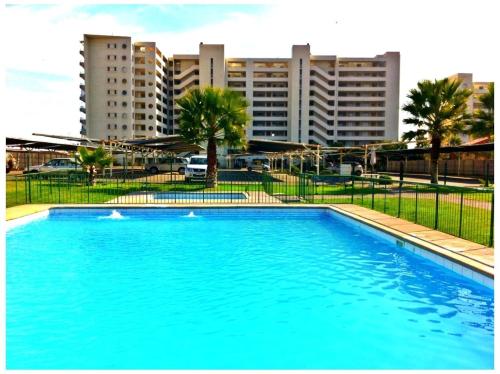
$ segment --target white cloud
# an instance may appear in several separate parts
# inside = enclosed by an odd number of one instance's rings
[[[372,56],[389,51],[401,51],[401,105],[407,92],[418,80],[439,78],[459,72],[473,72],[475,80],[493,80],[495,76],[495,47],[491,40],[498,32],[492,1],[477,0],[473,3],[466,1],[441,1],[421,0],[417,2],[360,0],[356,1],[317,2],[309,1],[301,4],[279,3],[258,14],[244,14],[236,12],[218,23],[193,27],[187,31],[177,32],[147,33],[142,26],[120,21],[113,14],[93,15],[78,13],[74,6],[64,5],[36,11],[29,7],[8,7],[5,28],[14,38],[5,38],[4,49],[8,54],[4,62],[7,68],[69,76],[71,81],[50,87],[43,95],[20,88],[8,90],[7,123],[19,123],[19,112],[27,119],[11,130],[15,132],[31,133],[33,128],[56,133],[77,135],[79,128],[79,59],[80,42],[84,33],[131,35],[134,40],[156,41],[164,54],[198,53],[198,43],[224,43],[226,55],[236,57],[290,57],[292,44],[311,43],[311,53],[344,56]]]

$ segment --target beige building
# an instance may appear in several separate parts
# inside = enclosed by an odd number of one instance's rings
[[[167,87],[168,60],[161,54],[154,42],[132,42],[130,37],[120,36],[84,35],[83,46],[81,53],[85,59],[80,64],[85,70],[79,75],[85,82],[79,86],[82,90],[80,98],[84,103],[80,109],[82,113],[81,124],[81,134],[90,138],[105,139],[124,139],[154,137],[167,133],[168,94]]]
[[[130,67],[131,76],[127,77],[135,85],[127,88],[133,92],[134,102],[130,132],[111,133],[105,120],[107,91],[99,87],[100,82],[106,82],[108,61],[101,50],[105,50],[112,39],[121,37],[84,36],[85,78],[84,94],[87,116],[85,125],[88,136],[97,138],[150,137],[176,133],[178,129],[176,101],[194,87],[228,87],[239,92],[249,100],[249,112],[253,120],[247,129],[248,139],[266,139],[330,145],[336,142],[342,142],[346,145],[359,145],[386,140],[398,140],[399,104],[399,72],[400,60],[398,52],[390,52],[370,58],[345,58],[334,56],[311,56],[309,45],[293,45],[291,58],[239,58],[225,57],[223,45],[206,44],[200,43],[198,55],[175,55],[166,59],[156,48],[157,62],[155,66],[138,66],[137,47],[155,43],[134,43],[131,49],[134,65]],[[150,95],[144,89],[141,74],[154,71],[158,81],[155,103],[146,102],[147,107],[143,108],[143,94]],[[130,38],[126,38],[126,43],[130,44]],[[101,63],[91,62],[96,59]],[[99,72],[92,72],[97,67]],[[147,131],[152,126],[153,132]],[[157,110],[150,113],[148,109]]]
[[[464,89],[468,89],[472,90],[472,94],[468,101],[468,108],[470,113],[474,113],[476,111],[481,108],[482,105],[479,99],[480,96],[488,92],[488,85],[492,82],[473,82],[473,73],[458,73],[448,77],[449,79],[454,80],[460,80],[461,82],[460,88]],[[461,134],[460,137],[463,143],[467,142],[471,140],[470,136],[466,134]]]

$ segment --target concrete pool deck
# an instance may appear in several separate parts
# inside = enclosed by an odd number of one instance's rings
[[[440,257],[465,267],[476,271],[490,278],[494,278],[494,248],[488,247],[419,225],[366,208],[349,204],[285,204],[280,203],[272,204],[251,204],[247,203],[241,204],[234,203],[228,204],[215,203],[211,204],[202,204],[198,203],[176,204],[93,204],[84,205],[66,204],[30,204],[17,206],[6,209],[6,221],[12,220],[48,210],[52,208],[166,208],[192,208],[196,207],[213,208],[274,207],[284,208],[288,207],[309,208],[329,208],[351,218],[424,249]]]

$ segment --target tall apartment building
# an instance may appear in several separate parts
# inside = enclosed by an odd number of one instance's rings
[[[162,83],[157,116],[162,125],[145,123],[146,128],[160,126],[161,130],[151,133],[137,132],[137,126],[143,123],[136,122],[130,137],[151,137],[163,134],[175,134],[178,130],[176,101],[187,93],[190,88],[207,86],[220,87],[229,87],[245,96],[250,104],[249,110],[252,120],[247,129],[247,138],[280,140],[327,145],[342,142],[346,145],[360,145],[388,139],[398,140],[399,92],[399,52],[390,52],[370,58],[342,58],[334,56],[311,56],[309,45],[293,45],[291,58],[230,58],[224,56],[224,45],[204,44],[200,42],[198,55],[174,55],[169,58],[163,57],[160,71],[156,70]],[[89,109],[87,104],[87,129],[103,126],[89,118]],[[136,83],[139,79],[137,75],[138,65],[134,65],[132,71],[137,74],[133,78]],[[140,86],[135,83],[133,90],[135,101]],[[92,92],[85,89],[87,101]],[[85,88],[94,83],[86,80]],[[145,120],[149,121],[151,115],[147,114]],[[89,55],[84,54],[86,62]]]
[[[168,61],[158,49],[154,42],[132,42],[130,37],[122,36],[84,35],[83,48],[80,52],[85,59],[80,64],[85,70],[79,75],[85,82],[79,86],[82,90],[80,98],[84,103],[79,110],[83,113],[81,120],[81,134],[90,138],[105,139],[127,139],[145,137],[156,137],[167,133],[168,93],[167,86],[168,82],[167,71]]]
[[[488,92],[488,85],[492,82],[473,82],[473,73],[458,73],[447,77],[451,80],[461,80],[460,88],[464,89],[468,89],[472,90],[472,94],[469,99],[467,104],[469,113],[473,113],[481,108],[482,104],[478,97]],[[460,134],[460,137],[463,143],[472,140],[468,134]]]

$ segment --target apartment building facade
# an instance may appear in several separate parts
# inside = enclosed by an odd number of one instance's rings
[[[488,85],[493,82],[487,82],[483,81],[479,82],[474,82],[472,73],[458,73],[447,77],[451,80],[461,80],[460,88],[472,90],[472,94],[469,98],[467,104],[468,110],[471,114],[482,108],[482,104],[480,100],[479,101],[480,96],[488,92]],[[470,135],[466,134],[459,134],[463,144],[473,139],[471,139]]]
[[[80,85],[81,91],[80,99],[84,103],[80,108],[82,115],[80,120],[81,124],[81,135],[86,137],[106,140],[115,139],[125,139],[153,137],[157,137],[167,133],[168,94],[167,85],[168,61],[161,53],[154,42],[140,42],[132,43],[131,38],[126,36],[84,35],[83,46],[80,52],[85,59],[80,63],[84,71],[79,74],[84,82]]]
[[[177,133],[179,109],[175,107],[177,101],[193,87],[229,87],[247,98],[252,121],[247,128],[247,138],[253,139],[279,140],[326,145],[332,145],[341,142],[346,145],[359,145],[398,139],[399,105],[399,52],[390,52],[370,58],[340,58],[336,56],[311,56],[309,45],[293,45],[291,58],[225,58],[224,45],[199,43],[199,54],[187,55],[175,54],[166,59],[155,46],[160,64],[144,66],[138,63],[137,47],[155,43],[133,43],[131,49],[133,64],[130,77],[133,105],[131,133],[110,134],[106,125],[102,125],[103,116],[98,117],[91,115],[93,102],[88,99],[95,91],[92,86],[98,83],[86,69],[83,94],[86,101],[87,118],[85,123],[89,136],[103,138],[126,135],[132,138],[151,137]],[[154,87],[158,88],[148,102],[148,81],[144,88],[142,74],[156,76]],[[84,64],[91,72],[97,64],[92,64],[93,58],[102,59],[103,53],[93,57],[91,49],[89,54],[84,54]],[[100,48],[107,47],[108,40],[102,42]],[[107,96],[107,90],[100,90],[101,95]],[[107,82],[105,77],[100,77],[100,82]],[[104,104],[100,106],[95,110],[103,110]],[[102,130],[91,131],[94,127]],[[107,65],[105,60],[101,70]],[[104,100],[102,96],[98,100]]]

